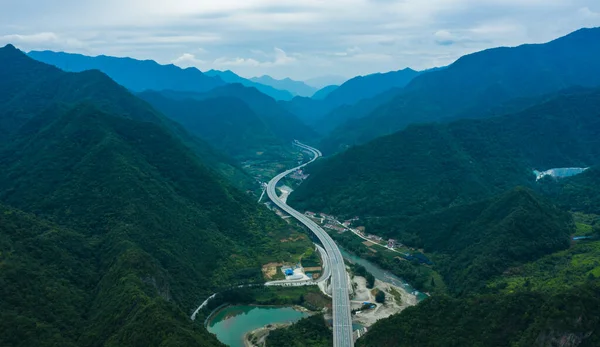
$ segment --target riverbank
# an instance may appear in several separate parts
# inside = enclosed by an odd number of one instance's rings
[[[367,288],[367,282],[365,278],[360,276],[354,276],[352,281],[354,289],[354,296],[351,302],[353,310],[360,310],[353,317],[353,323],[357,323],[365,327],[369,327],[379,320],[400,312],[408,307],[416,305],[418,301],[416,296],[410,293],[402,287],[393,285],[376,279],[375,284],[373,289]],[[385,292],[385,302],[382,304],[375,301],[375,292],[380,291]],[[377,307],[373,309],[361,310],[364,302],[376,303]]]

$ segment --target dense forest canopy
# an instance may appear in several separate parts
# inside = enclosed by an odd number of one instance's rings
[[[191,345],[216,346],[220,343],[202,327],[189,320],[190,313],[207,297],[219,289],[242,283],[262,283],[261,264],[285,260],[311,246],[306,236],[300,234],[204,164],[194,143],[202,143],[98,71],[67,73],[34,61],[10,46],[0,50],[1,104],[0,117],[3,131],[8,134],[0,146],[0,201],[8,206],[2,208],[0,266],[7,271],[0,272],[3,294],[0,303],[2,310],[2,330],[16,332],[0,336],[2,345],[171,346]],[[279,242],[290,235],[299,242]]]

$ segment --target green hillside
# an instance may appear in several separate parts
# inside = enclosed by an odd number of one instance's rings
[[[30,58],[9,44],[0,50],[0,106],[2,110],[0,117],[0,143],[9,140],[11,135],[41,111],[62,104],[68,105],[90,99],[105,112],[137,120],[156,123],[167,127],[202,158],[204,163],[228,177],[240,187],[253,187],[253,182],[247,174],[241,170],[233,160],[217,152],[203,141],[190,135],[178,124],[165,117],[145,102],[137,98],[104,74],[96,70],[85,71],[80,73],[68,73]]]
[[[357,341],[356,346],[390,347],[443,346],[520,346],[524,347],[539,346],[570,346],[591,347],[600,345],[600,337],[598,333],[600,310],[600,300],[597,294],[600,289],[600,283],[595,281],[550,295],[534,292],[522,292],[511,294],[477,296],[459,299],[441,296],[431,298],[417,306],[408,308],[401,313],[377,322],[366,335]]]
[[[550,178],[544,178],[540,183],[539,190],[555,199],[559,205],[574,211],[590,214],[600,215],[600,167],[595,166],[578,175],[564,179],[557,180]]]
[[[519,185],[534,187],[536,182],[532,169],[543,170],[558,167],[587,167],[598,163],[600,156],[599,118],[600,89],[570,91],[516,114],[478,120],[463,120],[445,124],[415,125],[393,135],[381,138],[319,162],[307,169],[313,175],[290,196],[289,203],[300,209],[316,210],[346,216],[364,216],[381,225],[389,226],[400,220],[450,207],[478,201],[503,192]]]
[[[272,347],[286,346],[297,347],[320,347],[333,345],[333,336],[331,331],[327,326],[322,315],[314,315],[303,319],[289,327],[276,329],[268,334],[266,341],[265,346]]]
[[[305,124],[295,115],[288,111],[272,98],[262,93],[254,87],[247,87],[241,84],[231,84],[217,88],[205,93],[186,93],[170,91],[162,91],[163,96],[173,99],[182,99],[191,98],[199,100],[203,100],[226,97],[239,99],[247,105],[263,122],[268,129],[280,138],[290,141],[294,139],[305,140],[314,138],[316,134],[312,128]]]
[[[265,157],[271,157],[279,160],[290,146],[287,139],[282,139],[278,133],[272,131],[259,116],[240,99],[233,97],[217,97],[209,99],[199,100],[190,98],[184,99],[173,99],[156,92],[147,91],[138,95],[154,107],[185,127],[191,133],[208,142],[209,144],[240,161]]]
[[[526,189],[517,188],[497,197],[477,203],[449,208],[439,212],[426,215],[411,220],[402,231],[392,231],[392,236],[406,240],[411,246],[422,249],[433,256],[435,268],[441,273],[447,286],[455,293],[476,292],[486,286],[487,281],[501,274],[507,269],[569,247],[569,238],[576,230],[570,215],[556,208],[549,202]]]
[[[144,103],[113,83],[97,84],[99,73],[66,74],[48,66],[49,75],[43,74],[45,66],[8,47],[0,51],[2,76],[27,76],[27,63],[37,69],[35,85],[19,84],[22,78],[14,78],[15,86],[3,82],[1,95],[9,97],[10,108],[0,110],[0,119],[11,126],[11,136],[0,145],[0,201],[5,204],[0,215],[0,260],[2,291],[2,331],[1,344],[20,346],[42,345],[55,346],[144,346],[221,345],[201,325],[191,321],[188,316],[203,300],[216,291],[237,284],[262,281],[261,264],[298,257],[312,246],[306,235],[300,234],[201,162],[197,152],[182,141],[186,133]],[[26,103],[28,92],[49,96],[34,99],[40,102],[38,108]],[[50,90],[50,76],[58,78]],[[297,242],[280,242],[291,237]]]

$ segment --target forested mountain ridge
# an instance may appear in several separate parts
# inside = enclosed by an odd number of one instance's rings
[[[129,118],[157,123],[166,126],[191,148],[195,150],[205,163],[228,177],[240,187],[247,187],[253,184],[249,176],[239,168],[233,160],[219,153],[205,143],[190,135],[179,125],[165,117],[145,102],[134,96],[124,88],[99,71],[93,70],[77,73],[65,72],[53,66],[42,63],[30,58],[9,44],[0,50],[0,88],[4,91],[0,97],[0,106],[3,110],[0,119],[0,143],[9,140],[11,135],[37,114],[45,109],[54,107],[58,104],[71,104],[91,99],[105,111]]]
[[[238,98],[221,96],[213,98],[201,100],[190,98],[172,99],[159,92],[148,91],[137,95],[163,113],[182,125],[191,133],[203,139],[216,148],[241,161],[258,157],[257,153],[267,156],[277,156],[284,146],[288,146],[288,139],[281,138],[278,132],[270,127],[244,102]]]
[[[524,97],[534,97],[553,92],[573,86],[595,87],[600,85],[600,28],[578,30],[566,36],[544,44],[524,45],[512,48],[505,47],[490,49],[464,56],[446,68],[424,73],[412,80],[396,98],[382,105],[366,117],[351,121],[339,127],[322,143],[321,148],[324,152],[335,152],[346,148],[351,145],[364,143],[377,137],[395,132],[413,123],[449,120],[464,117],[478,117],[486,114],[488,109],[515,98]]]
[[[542,103],[516,114],[477,120],[462,120],[444,124],[413,125],[395,134],[381,138],[318,162],[307,170],[313,174],[289,198],[288,202],[301,209],[310,209],[350,216],[357,215],[385,218],[391,216],[401,219],[483,199],[520,185],[531,186],[535,183],[534,169],[543,170],[556,167],[587,167],[598,163],[600,143],[600,89],[568,91],[550,100],[543,99]]]
[[[373,98],[382,93],[388,92],[389,90],[402,88],[421,73],[408,68],[407,69],[382,73],[377,73],[353,78],[327,93],[325,97],[319,98],[309,98],[297,97],[290,101],[284,102],[280,102],[286,109],[295,114],[306,123],[319,128],[321,122],[334,122],[334,127],[347,119],[343,118],[344,112],[341,110],[335,120],[329,120],[329,113],[334,111],[338,108],[355,104],[360,101],[366,99]]]
[[[505,193],[476,203],[453,207],[412,219],[404,228],[392,228],[386,232],[391,237],[404,239],[410,246],[421,249],[429,254],[433,254],[436,267],[442,275],[447,286],[454,293],[468,293],[477,292],[484,288],[489,280],[503,273],[508,269],[539,258],[543,256],[569,247],[570,235],[575,232],[575,226],[570,215],[554,206],[551,202],[524,188],[516,188]]]
[[[237,283],[262,282],[261,264],[286,259],[299,247],[311,247],[304,237],[292,231],[288,225],[200,162],[197,152],[182,142],[183,132],[160,114],[99,72],[68,73],[32,60],[11,46],[0,50],[0,77],[15,76],[16,84],[1,78],[2,102],[11,105],[10,109],[0,108],[0,117],[11,133],[0,145],[0,201],[9,207],[1,206],[0,241],[0,266],[8,271],[0,272],[3,295],[0,299],[3,331],[16,332],[0,336],[0,344],[52,346],[176,346],[187,345],[216,346],[221,344],[201,326],[190,321],[189,316],[196,306],[214,292]],[[279,242],[291,235],[301,243]],[[25,103],[29,96],[37,96],[35,105]],[[23,76],[35,76],[35,82],[23,80]],[[99,78],[113,82],[98,83]]]
[[[205,74],[213,77],[217,77],[230,84],[241,84],[247,87],[251,88],[255,88],[262,93],[276,100],[291,100],[293,97],[292,93],[286,90],[278,89],[270,85],[259,83],[249,79],[244,78],[236,74],[230,70],[223,71],[215,70],[208,70]]]
[[[279,89],[288,91],[295,96],[311,97],[317,92],[317,88],[312,87],[308,85],[301,81],[296,81],[289,78],[286,78],[279,80],[267,75],[262,75],[264,76],[250,78],[251,81],[274,87]]]
[[[130,58],[120,58],[101,55],[96,57],[61,52],[43,51],[32,51],[27,54],[37,60],[69,72],[81,72],[87,70],[100,70],[117,82],[130,90],[140,92],[148,89],[157,90],[171,89],[185,91],[204,92],[227,83],[223,80],[204,74],[196,68],[189,68],[183,69],[173,65],[161,65],[151,60],[138,60]]]
[[[347,81],[330,93],[324,100],[337,106],[353,104],[360,100],[370,98],[394,88],[401,88],[406,86],[415,78],[422,73],[406,67],[404,70],[392,71],[385,73],[377,73],[364,76],[358,76]]]
[[[317,136],[314,130],[305,124],[292,113],[288,111],[272,98],[262,93],[255,88],[243,86],[242,84],[236,83],[217,88],[205,93],[184,93],[169,91],[160,92],[165,96],[172,99],[182,99],[191,98],[199,100],[213,99],[223,97],[239,99],[247,105],[269,128],[271,132],[276,133],[278,137],[291,141],[292,139],[305,140],[313,139]]]
[[[600,302],[597,293],[600,289],[599,280],[550,294],[535,292],[521,292],[499,295],[481,295],[459,299],[441,296],[431,298],[417,306],[408,308],[401,313],[379,321],[362,337],[357,341],[356,346],[390,347],[443,346],[513,346],[524,347],[539,346],[592,347],[600,345],[598,330],[600,311]]]

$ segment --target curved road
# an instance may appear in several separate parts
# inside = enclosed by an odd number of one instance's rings
[[[295,218],[309,228],[318,238],[327,252],[332,279],[333,322],[333,335],[334,347],[344,347],[353,346],[353,340],[351,316],[351,309],[349,297],[349,289],[348,279],[343,258],[339,249],[331,237],[320,227],[313,221],[303,214],[295,210],[279,199],[276,193],[276,185],[282,178],[295,171],[313,162],[322,155],[320,151],[316,149],[295,141],[296,145],[313,153],[314,158],[309,162],[289,170],[284,171],[272,179],[268,184],[267,189],[267,193],[270,199],[281,209]]]

